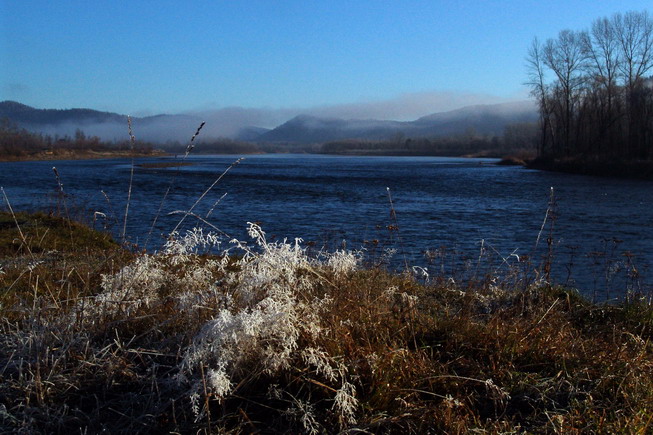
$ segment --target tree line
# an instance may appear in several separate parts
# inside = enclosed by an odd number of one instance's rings
[[[38,155],[54,155],[68,153],[91,152],[132,151],[139,154],[150,154],[153,150],[153,144],[137,140],[133,145],[129,140],[117,142],[110,142],[102,141],[98,136],[87,136],[81,129],[77,129],[73,137],[67,135],[63,136],[35,133],[18,127],[7,120],[1,120],[0,125],[0,158],[23,158]]]
[[[354,139],[333,141],[322,144],[318,152],[333,154],[362,154],[432,156],[454,156],[475,155],[493,157],[503,157],[507,155],[518,155],[526,158],[530,157],[536,147],[538,136],[538,128],[536,123],[524,122],[506,125],[503,134],[492,135],[478,134],[472,127],[462,134],[438,137],[405,137],[401,133],[385,140],[374,140]]]
[[[570,157],[592,159],[653,160],[653,76],[650,75],[653,67],[653,21],[647,11],[620,13],[595,20],[588,31],[562,30],[557,36],[542,43],[535,37],[528,51],[527,61],[531,91],[539,104],[540,116],[538,155],[542,157],[559,158]]]
[[[479,134],[472,128],[461,134],[439,137],[406,137],[402,132],[383,140],[352,139],[333,141],[322,144],[293,144],[255,143],[226,138],[212,138],[200,140],[195,148],[194,153],[205,154],[247,154],[289,152],[301,153],[419,155],[446,156],[478,155],[500,157],[511,155],[530,156],[536,145],[538,134],[537,123],[521,122],[505,126],[503,134],[493,135]],[[0,159],[17,159],[45,157],[49,155],[82,154],[89,152],[129,152],[133,148],[130,141],[111,142],[103,141],[99,137],[87,135],[79,128],[73,136],[52,136],[45,134],[32,132],[18,127],[7,120],[0,120]],[[177,141],[170,141],[162,144],[156,144],[156,148],[172,154],[183,154],[188,145]],[[148,154],[153,152],[155,144],[136,140],[133,151],[138,154]]]

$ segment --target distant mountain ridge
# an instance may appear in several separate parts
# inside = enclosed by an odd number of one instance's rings
[[[243,127],[239,129],[234,138],[235,139],[243,141],[248,141],[254,142],[264,134],[272,130],[271,129],[260,127],[250,126],[246,126],[248,127]]]
[[[346,120],[335,118],[321,118],[305,115],[300,115],[258,137],[260,142],[315,143],[347,139],[383,140],[399,135],[410,137],[437,137],[461,134],[472,131],[477,134],[498,135],[502,134],[505,127],[510,124],[536,121],[538,117],[537,107],[529,101],[522,102],[469,106],[456,110],[431,114],[413,121],[357,120]]]
[[[32,131],[41,133],[61,136],[74,134],[75,130],[80,129],[88,135],[95,135],[107,140],[123,140],[129,138],[127,125],[128,116],[110,112],[106,112],[83,108],[63,109],[38,109],[13,101],[1,101],[0,106],[0,120],[7,119],[22,128]],[[131,117],[137,139],[156,142],[164,142],[168,140],[183,140],[188,138],[195,130],[201,121],[199,117],[187,115],[174,115],[160,114],[146,117]]]
[[[509,103],[469,106],[455,110],[430,114],[413,121],[396,121],[388,120],[327,118],[301,114],[272,129],[250,126],[239,127],[232,138],[253,142],[285,144],[312,144],[347,139],[380,140],[388,139],[402,135],[406,137],[438,137],[462,134],[472,132],[485,135],[500,135],[507,125],[522,122],[531,122],[537,120],[538,114],[535,104],[529,100]],[[127,116],[115,113],[98,111],[90,109],[38,109],[13,101],[2,101],[0,105],[0,119],[8,119],[22,128],[47,134],[72,135],[76,129],[81,129],[88,135],[96,135],[106,140],[124,140],[127,133]],[[184,141],[188,139],[202,120],[198,115],[160,115],[131,118],[138,138],[161,143],[172,140]]]
[[[13,101],[2,101],[0,104],[0,118],[6,118],[21,126],[26,125],[31,125],[54,124],[65,122],[75,122],[80,124],[106,122],[127,122],[127,116],[109,112],[105,112],[89,109],[81,109],[77,108],[71,109],[38,109]]]
[[[396,121],[358,120],[347,120],[336,118],[323,118],[307,115],[299,115],[285,123],[261,135],[258,140],[262,142],[316,143],[332,140],[356,138],[381,139],[396,132],[401,130],[404,123]]]

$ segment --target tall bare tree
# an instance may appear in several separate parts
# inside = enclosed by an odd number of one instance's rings
[[[650,151],[651,146],[647,141],[645,132],[648,119],[643,115],[643,110],[646,106],[646,83],[645,76],[653,67],[653,22],[646,11],[642,12],[631,12],[623,14],[617,14],[613,16],[612,21],[620,50],[621,61],[619,65],[624,78],[624,85],[626,92],[626,102],[628,122],[628,138],[626,152],[629,157],[646,158]]]
[[[552,127],[551,120],[552,113],[549,102],[548,89],[545,79],[545,67],[543,59],[542,46],[537,38],[534,38],[529,48],[527,58],[526,58],[529,77],[527,84],[531,87],[531,94],[538,102],[540,113],[540,142],[538,146],[538,153],[540,155],[549,153],[549,149],[555,141],[555,135]]]
[[[554,99],[558,102],[557,108],[561,136],[560,151],[565,154],[570,154],[574,148],[574,123],[583,85],[587,77],[583,74],[586,61],[582,43],[583,37],[580,33],[569,30],[563,30],[559,34],[557,39],[548,39],[543,48],[543,63],[558,77],[553,87],[554,93],[558,98]]]
[[[537,38],[533,40],[526,56],[531,93],[539,102],[541,118],[541,143],[538,153],[554,157],[575,156],[587,158],[653,159],[653,76],[648,76],[653,70],[653,21],[646,12],[628,12],[594,20],[589,31],[562,30],[557,37],[540,44]]]
[[[593,116],[591,128],[595,133],[590,140],[596,143],[599,153],[612,152],[619,135],[619,121],[622,116],[621,109],[618,103],[619,94],[618,89],[618,80],[620,68],[620,61],[619,46],[613,21],[607,18],[601,18],[594,21],[590,32],[584,33],[582,43],[587,62],[587,75],[591,85],[591,101],[588,101],[588,108]]]

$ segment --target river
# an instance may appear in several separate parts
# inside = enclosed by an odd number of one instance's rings
[[[391,267],[420,266],[433,276],[441,272],[455,277],[470,276],[472,270],[505,271],[511,265],[535,271],[551,248],[554,266],[553,280],[579,289],[588,296],[602,298],[620,297],[628,290],[650,291],[653,280],[653,206],[653,182],[603,178],[536,171],[517,167],[495,165],[496,160],[430,157],[350,157],[315,155],[270,154],[249,156],[230,169],[192,210],[231,237],[246,240],[247,222],[258,222],[271,240],[302,238],[314,253],[321,248],[363,249],[369,264],[386,262]],[[0,163],[0,183],[14,209],[65,210],[83,217],[98,228],[106,227],[121,236],[131,169],[131,159]],[[206,190],[236,161],[237,156],[189,156],[190,166],[161,168],[135,167],[126,232],[128,241],[151,250],[159,248],[165,237]],[[149,241],[148,234],[165,193],[173,184]],[[172,157],[137,159],[135,164],[176,161]],[[58,194],[59,186],[51,167],[57,167],[65,196]],[[188,217],[181,229],[202,224],[197,218]]]

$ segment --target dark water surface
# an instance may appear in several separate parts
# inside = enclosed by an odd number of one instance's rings
[[[534,248],[547,211],[552,186],[557,206],[552,241],[556,258],[556,280],[581,287],[586,294],[609,287],[616,297],[632,282],[631,260],[644,284],[653,281],[649,265],[653,264],[653,182],[567,175],[493,165],[496,160],[423,157],[347,157],[308,155],[251,155],[229,171],[193,211],[203,217],[226,192],[207,220],[229,235],[246,240],[246,221],[259,222],[271,238],[301,238],[315,246],[365,248],[373,258],[381,258],[385,248],[397,249],[394,260],[420,266],[441,267],[441,257],[433,258],[444,246],[452,258],[450,269],[464,266],[464,259],[478,259],[482,247],[493,255],[506,257],[512,262],[529,254],[537,262],[547,249],[548,227],[541,234],[537,252]],[[51,166],[57,166],[66,195],[66,205],[71,209],[85,208],[90,220],[95,210],[106,214],[115,234],[121,233],[131,166],[129,159],[0,163],[0,180],[14,209],[53,209],[64,207]],[[180,168],[148,248],[156,248],[182,217],[173,211],[188,210],[198,198],[238,157],[230,156],[190,156],[193,165]],[[177,168],[135,168],[127,231],[129,241],[143,245],[164,194]],[[141,163],[175,161],[167,157],[135,161]],[[392,217],[387,187],[391,193],[397,221]],[[186,223],[197,226],[198,221],[189,216]],[[95,224],[99,228],[106,223],[101,217]],[[431,250],[431,261],[423,252]],[[621,255],[628,250],[633,257]]]

